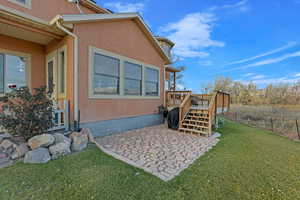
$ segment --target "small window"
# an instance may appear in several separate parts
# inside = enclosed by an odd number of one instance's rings
[[[107,56],[102,55],[95,52],[94,59],[93,90],[94,94],[106,94],[110,95],[119,94],[120,84],[120,61],[117,59]]]
[[[145,83],[145,92],[146,96],[159,96],[159,71],[155,69],[147,67],[145,69],[145,78],[146,76]]]
[[[134,64],[129,62],[125,62],[124,64],[125,68],[125,95],[142,95],[142,66],[140,65]]]
[[[18,89],[18,88],[26,86],[26,74],[27,58],[8,54],[0,54],[0,93],[2,94],[8,92],[9,92],[13,89]]]
[[[21,6],[25,7],[29,9],[31,9],[31,0],[7,0],[9,1],[17,4]]]

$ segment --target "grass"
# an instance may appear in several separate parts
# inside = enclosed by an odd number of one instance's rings
[[[0,170],[0,199],[6,200],[47,199],[76,199],[80,200],[91,199],[111,200],[118,199],[122,200],[126,199],[147,199],[151,200],[158,199],[166,200],[189,199],[212,199],[245,200],[249,199],[292,200],[300,199],[300,143],[262,130],[252,128],[232,122],[227,122],[223,128],[219,130],[222,134],[221,140],[215,148],[199,159],[172,181],[166,183],[155,177],[140,170],[116,160],[100,151],[92,145],[84,152],[59,159],[44,165],[32,165],[20,163],[14,166]]]

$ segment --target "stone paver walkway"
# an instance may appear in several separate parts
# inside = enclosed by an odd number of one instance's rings
[[[160,178],[165,181],[169,181],[180,173],[202,155],[218,143],[219,139],[213,136],[208,138],[199,136],[180,133],[176,131],[168,129],[164,124],[159,126],[151,127],[127,132],[122,134],[103,137],[101,138],[96,138],[96,143],[98,147],[106,153],[111,155],[116,158],[136,167],[140,168]]]

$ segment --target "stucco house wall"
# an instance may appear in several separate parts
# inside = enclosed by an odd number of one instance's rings
[[[164,82],[163,78],[164,68],[164,61],[148,39],[135,22],[131,20],[119,20],[121,21],[98,22],[79,24],[76,25],[74,30],[75,34],[79,36],[79,69],[79,109],[81,113],[81,122],[94,122],[136,116],[156,114],[158,111],[158,106],[163,104],[164,100]],[[95,99],[89,98],[88,87],[89,89],[89,66],[89,47],[92,46],[124,56],[158,67],[160,70],[160,98],[152,99],[142,97],[137,99],[120,98],[120,99],[112,98],[114,99]]]

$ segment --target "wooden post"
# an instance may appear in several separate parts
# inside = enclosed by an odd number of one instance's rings
[[[174,86],[174,91],[176,91],[176,72],[174,72],[174,78],[173,76]]]
[[[225,93],[222,93],[222,114],[224,114],[225,100]]]
[[[296,124],[297,132],[299,140],[300,140],[300,135],[298,123],[298,120],[296,120]]]
[[[272,132],[274,132],[273,119],[271,117],[271,124]]]

